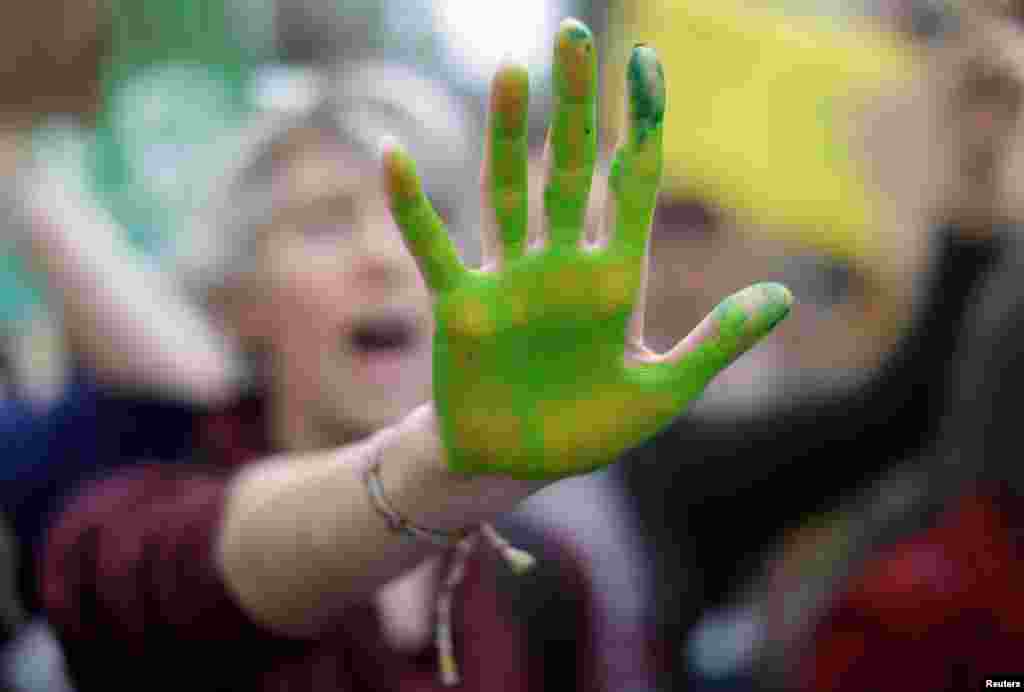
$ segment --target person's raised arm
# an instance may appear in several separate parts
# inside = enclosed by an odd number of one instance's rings
[[[778,284],[758,284],[727,298],[682,342],[666,354],[655,354],[643,344],[643,316],[651,218],[660,181],[665,90],[661,66],[652,49],[639,45],[632,53],[628,77],[629,123],[611,169],[605,224],[595,244],[584,237],[584,219],[596,152],[595,101],[596,52],[591,32],[577,21],[565,20],[556,37],[554,76],[557,104],[548,139],[543,228],[538,243],[528,243],[526,119],[529,82],[524,68],[506,65],[496,77],[492,91],[482,188],[489,213],[483,227],[484,260],[479,270],[464,266],[424,193],[412,161],[396,143],[384,144],[383,167],[393,216],[433,295],[435,320],[433,400],[400,423],[362,444],[301,459],[284,458],[257,466],[241,475],[230,490],[218,550],[219,564],[229,586],[253,618],[285,632],[312,632],[344,604],[362,596],[420,561],[430,548],[395,539],[368,496],[361,474],[379,458],[383,491],[398,512],[416,525],[449,532],[485,521],[511,509],[531,492],[558,479],[602,468],[676,417],[720,370],[748,349],[788,314],[793,297]]]

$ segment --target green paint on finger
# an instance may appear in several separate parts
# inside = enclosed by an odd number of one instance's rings
[[[495,142],[492,148],[492,172],[490,196],[506,258],[513,259],[521,256],[525,249],[529,215],[528,202],[527,147],[524,138],[522,141],[502,142]]]
[[[405,244],[419,266],[427,285],[434,291],[446,291],[460,280],[464,270],[456,250],[449,237],[442,221],[424,194],[413,160],[391,140],[383,142],[383,165],[392,216],[401,231]]]
[[[730,352],[726,355],[731,359],[738,357],[766,335],[789,314],[792,304],[792,295],[787,288],[778,283],[764,282],[750,287],[722,301],[716,308],[714,312],[723,341]]]
[[[386,174],[387,187],[393,208],[399,208],[417,200],[421,190],[415,164],[405,151],[400,148],[391,140],[387,140],[384,145],[384,155],[383,162]]]
[[[610,188],[615,204],[615,226],[611,247],[635,253],[646,249],[663,166],[662,133],[665,105],[665,90],[661,67],[655,52],[646,46],[640,45],[633,50],[627,75],[630,99],[628,135],[616,151],[610,173]]]
[[[789,314],[792,308],[793,300],[792,294],[785,286],[775,283],[758,284],[766,299],[759,316],[762,333],[766,333],[770,331]]]
[[[528,109],[529,79],[527,69],[518,65],[507,65],[501,69],[495,78],[492,93],[491,108],[494,115],[494,128],[504,136],[517,136],[525,131],[526,119]]]
[[[588,28],[576,20],[564,20],[556,40],[554,61],[555,83],[560,101],[581,103],[593,101],[593,86],[596,76],[596,53],[592,36]]]
[[[790,313],[793,297],[784,286],[772,283],[762,283],[747,288],[721,301],[707,318],[687,338],[688,345],[678,362],[666,361],[639,369],[636,376],[655,388],[669,387],[687,402],[698,396],[714,377],[763,338]]]
[[[522,66],[508,65],[500,70],[494,81],[491,98],[490,167],[490,196],[506,258],[514,259],[522,255],[525,249],[528,219],[527,118],[529,94],[529,80],[527,71]]]
[[[596,52],[593,47],[593,39],[588,29],[576,20],[565,20],[556,36],[554,74],[556,108],[551,128],[551,162],[544,194],[544,207],[549,226],[549,239],[555,245],[575,245],[581,236],[596,154]]]
[[[575,19],[569,18],[564,21],[562,27],[563,35],[573,41],[581,42],[591,39],[591,34],[585,25]]]
[[[627,76],[629,84],[631,129],[637,146],[642,145],[653,130],[660,127],[664,119],[665,105],[665,90],[662,66],[653,49],[643,44],[638,44],[633,50],[628,67]]]

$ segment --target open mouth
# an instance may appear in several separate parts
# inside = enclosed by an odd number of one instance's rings
[[[367,318],[359,320],[349,333],[349,343],[352,351],[358,356],[368,357],[401,355],[413,348],[418,340],[415,322],[407,316],[391,315]]]
[[[362,355],[387,355],[398,354],[411,348],[415,344],[416,331],[412,322],[408,319],[400,317],[386,317],[382,318],[367,319],[360,322],[353,328],[350,334],[351,346],[356,353]]]
[[[348,337],[348,347],[353,356],[355,373],[371,382],[387,388],[398,387],[403,379],[411,374],[408,368],[413,364],[410,358],[420,340],[420,332],[415,321],[404,315],[391,315],[359,320],[350,331]]]

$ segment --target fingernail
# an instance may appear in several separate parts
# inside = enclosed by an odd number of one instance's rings
[[[497,119],[496,124],[503,130],[515,133],[521,131],[525,124],[528,109],[529,89],[529,77],[526,68],[516,63],[509,63],[500,68],[494,82],[492,107]]]
[[[793,302],[792,293],[782,284],[770,282],[755,285],[754,289],[760,291],[761,295],[760,309],[755,320],[755,330],[759,333],[766,333],[772,329],[790,313]]]
[[[638,143],[642,143],[650,132],[661,125],[664,117],[665,105],[665,90],[663,69],[655,51],[645,44],[637,43],[632,51],[627,72],[630,91],[630,115]]]
[[[714,311],[720,329],[731,334],[740,339],[742,351],[747,349],[770,331],[789,314],[793,300],[792,294],[785,286],[770,281],[751,286],[723,300]]]
[[[415,165],[395,138],[391,137],[383,137],[380,146],[381,160],[385,173],[388,191],[393,200],[410,200],[415,198],[419,191],[419,185]]]
[[[576,42],[592,40],[592,35],[588,27],[578,19],[571,17],[566,17],[560,24],[558,32],[559,36],[568,38]]]
[[[387,157],[390,152],[398,150],[401,148],[397,138],[391,135],[384,135],[378,142],[377,155],[378,161],[382,164],[386,162]]]
[[[589,96],[596,69],[596,58],[592,34],[586,26],[577,20],[570,18],[562,21],[557,35],[554,66],[557,86],[561,95],[575,101],[581,101]]]

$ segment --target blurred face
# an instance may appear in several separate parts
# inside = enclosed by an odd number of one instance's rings
[[[390,215],[376,165],[335,148],[320,147],[296,157],[280,176],[288,203],[281,206],[264,232],[265,304],[255,308],[263,312],[263,340],[272,353],[272,394],[287,403],[321,444],[338,444],[391,423],[430,397],[432,319],[428,293]]]
[[[781,281],[792,289],[798,304],[784,324],[715,380],[724,382],[736,377],[744,387],[762,374],[775,378],[800,375],[825,369],[846,369],[862,367],[873,362],[887,344],[877,333],[865,328],[858,295],[847,293],[846,276],[840,269],[781,242],[764,232],[739,227],[736,222],[711,208],[694,201],[678,200],[663,196],[655,213],[651,239],[651,258],[645,323],[647,344],[656,352],[670,349],[725,297],[753,283],[768,280]]]
[[[703,318],[718,301],[739,288],[735,283],[744,273],[750,255],[742,251],[730,250],[728,241],[738,239],[721,232],[707,207],[696,203],[680,202],[664,198],[659,203],[654,216],[651,239],[651,253],[645,325],[648,345],[658,353],[668,350]]]

